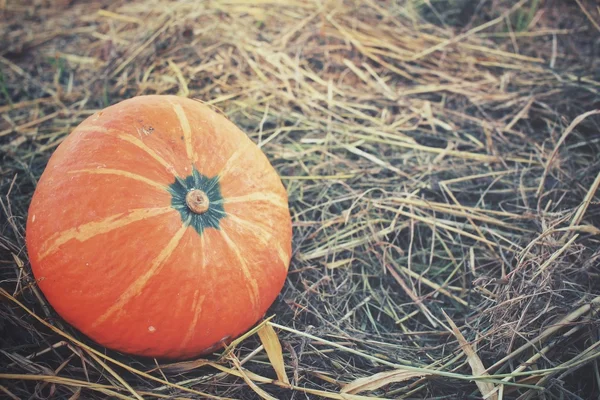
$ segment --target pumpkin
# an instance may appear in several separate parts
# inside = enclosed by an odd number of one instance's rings
[[[49,303],[66,321],[99,344],[125,353],[170,359],[187,358],[214,350],[245,332],[263,317],[282,289],[290,262],[292,229],[286,191],[278,175],[258,146],[228,119],[198,101],[174,96],[154,95],[134,97],[95,113],[77,126],[52,155],[37,185],[29,210],[26,233],[26,241],[33,273]]]

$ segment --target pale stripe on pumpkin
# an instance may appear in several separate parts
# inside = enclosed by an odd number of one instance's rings
[[[255,201],[265,201],[270,203],[276,206],[287,209],[288,205],[286,201],[281,197],[271,193],[255,192],[250,194],[238,196],[224,198],[222,202],[225,204],[241,203]]]
[[[189,160],[194,164],[197,160],[197,154],[193,151],[192,137],[192,133],[189,121],[183,108],[180,104],[171,103],[173,109],[180,123],[182,131],[183,131],[186,150],[187,155]]]
[[[273,234],[263,227],[255,222],[251,222],[243,219],[230,213],[228,217],[235,223],[249,231],[264,245],[274,246],[277,252],[279,257],[283,263],[283,267],[287,269],[287,265],[289,260],[289,256],[282,247],[278,244],[270,241],[273,236]]]
[[[235,151],[229,158],[221,170],[218,175],[220,179],[227,175],[230,171],[236,164],[237,159],[246,152],[248,147],[253,143],[250,139],[246,139],[244,144]]]
[[[182,349],[185,348],[192,338],[197,326],[198,319],[202,311],[202,305],[206,296],[205,295],[199,296],[199,290],[197,289],[194,293],[191,310],[192,310],[193,317],[187,332],[180,346]]]
[[[238,260],[240,264],[241,269],[245,278],[250,285],[249,291],[250,297],[252,304],[255,309],[259,306],[258,302],[259,292],[258,284],[256,280],[251,273],[248,266],[246,261],[243,256],[239,248],[227,234],[222,227],[220,231],[223,238],[229,247],[233,252]]]
[[[139,148],[145,152],[162,165],[167,169],[167,171],[175,175],[175,171],[174,167],[170,164],[163,158],[157,153],[145,144],[139,139],[133,135],[124,131],[117,130],[113,129],[108,129],[104,127],[96,126],[90,127],[81,127],[75,128],[79,131],[83,131],[98,132],[106,134],[113,134],[117,138],[128,142],[134,145]]]
[[[162,190],[166,190],[168,188],[166,186],[159,183],[150,179],[137,174],[132,173],[127,171],[107,168],[93,168],[89,169],[85,169],[69,171],[68,174],[83,174],[90,173],[88,174],[111,175],[120,176],[132,179],[137,181],[142,182]]]
[[[71,240],[76,240],[82,242],[92,238],[97,235],[106,233],[120,228],[135,222],[148,218],[161,215],[174,210],[170,207],[162,207],[158,208],[149,208],[135,209],[125,212],[113,215],[98,221],[89,222],[73,228],[54,234],[44,242],[41,248],[44,249],[40,254],[40,260],[58,250],[60,246]]]
[[[175,171],[174,167],[165,160],[153,150],[145,144],[144,145],[143,141],[132,135],[125,133],[115,135],[120,139],[126,141],[136,146],[148,154],[154,159],[162,165],[171,173],[175,175]]]
[[[152,262],[150,268],[124,291],[108,310],[103,314],[92,324],[92,328],[95,328],[110,318],[116,313],[123,310],[124,306],[135,297],[141,294],[142,291],[150,279],[159,273],[164,264],[173,253],[179,244],[189,226],[189,217],[188,220],[174,235],[168,243]]]
[[[199,293],[199,289],[194,292],[194,296],[191,309],[193,314],[192,321],[184,338],[181,344],[182,349],[186,347],[189,342],[192,338],[197,326],[199,315],[200,317],[203,302],[205,297],[205,295],[198,297]],[[207,235],[200,235],[200,244],[198,250],[198,254],[203,254],[202,260],[199,266],[200,270],[197,276],[203,276],[206,269],[206,251],[209,247],[207,245]]]

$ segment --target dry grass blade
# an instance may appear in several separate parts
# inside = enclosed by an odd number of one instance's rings
[[[436,322],[434,317],[431,312],[416,295],[413,290],[411,290],[404,280],[398,273],[391,265],[386,265],[387,269],[396,281],[402,288],[411,299],[414,304],[422,311],[423,315],[427,318],[429,322],[433,327],[437,327],[438,323]]]
[[[272,317],[263,320],[259,324],[252,328],[236,339],[231,342],[224,350],[220,356],[220,360],[226,358],[236,347],[238,345],[248,338],[252,336],[258,332],[264,325],[268,323]]]
[[[582,316],[588,313],[594,307],[600,306],[600,296],[593,299],[586,304],[581,306],[572,312],[557,320],[550,326],[544,330],[536,337],[520,347],[514,350],[505,357],[495,363],[495,364],[488,368],[488,370],[494,370],[508,361],[531,347],[544,342],[555,333],[560,330],[571,325]]]
[[[244,370],[241,365],[238,359],[232,354],[229,356],[233,362],[233,363],[240,373],[243,379],[254,392],[259,395],[262,399],[267,400],[278,400],[272,396],[267,393],[256,384],[248,375]]]
[[[407,177],[407,175],[399,169],[381,160],[375,156],[364,151],[354,146],[348,145],[344,147],[352,153],[365,158],[376,164],[388,169],[402,176]]]
[[[592,200],[595,194],[600,186],[600,174],[599,172],[595,179],[590,187],[583,201],[577,210],[569,226],[574,227],[580,223]],[[568,232],[560,239],[564,240]]]
[[[449,325],[451,326],[452,332],[457,339],[461,349],[466,356],[474,376],[484,377],[485,376],[489,376],[480,358],[472,347],[462,334],[451,318],[444,312],[443,312]],[[497,400],[498,398],[497,394],[495,394],[495,388],[494,384],[479,379],[476,383],[479,390],[484,398],[492,400]]]
[[[18,397],[11,392],[5,387],[1,385],[0,386],[0,391],[1,391],[12,400],[19,400],[19,397]]]
[[[265,323],[257,333],[262,343],[270,361],[276,373],[279,380],[284,383],[289,384],[289,380],[286,373],[282,350],[282,348],[277,334],[273,328],[269,323]]]
[[[536,195],[539,197],[543,189],[547,174],[552,166],[553,161],[561,146],[574,129],[583,121],[587,118],[594,115],[600,114],[600,110],[591,110],[576,117],[571,123],[565,130],[561,136],[554,149],[547,161],[546,166],[538,187]]]
[[[138,400],[143,400],[142,396],[129,385],[124,379],[105,363],[97,356],[88,350],[88,354],[114,377]]]
[[[575,234],[574,236],[570,238],[568,242],[567,242],[560,248],[555,251],[538,269],[533,276],[535,278],[545,271],[550,265],[566,251],[567,251],[579,236],[579,234]]]
[[[578,5],[591,23],[595,28],[597,30],[600,32],[600,23],[595,20],[594,18],[587,9],[583,5],[581,0],[575,0]]]
[[[403,382],[413,378],[426,376],[429,374],[407,371],[386,371],[367,377],[357,379],[347,384],[342,388],[341,393],[347,393],[354,394],[366,391],[373,391],[392,383]]]
[[[210,361],[202,359],[197,359],[199,360],[185,361],[170,364],[162,365],[147,372],[152,372],[156,370],[160,369],[164,372],[182,373],[196,369],[204,366],[210,364]]]

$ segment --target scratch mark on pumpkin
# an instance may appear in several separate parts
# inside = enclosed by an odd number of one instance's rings
[[[58,250],[60,246],[72,240],[76,240],[82,242],[90,239],[98,235],[106,233],[144,219],[161,215],[174,210],[170,207],[162,207],[158,208],[148,208],[136,209],[110,216],[101,220],[87,223],[56,233],[46,240],[42,246],[43,250],[40,255],[40,260]]]
[[[248,265],[241,252],[239,248],[227,234],[223,228],[218,232],[220,232],[223,238],[229,247],[233,252],[240,263],[240,267],[247,282],[247,286],[250,285],[249,290],[250,297],[252,304],[255,309],[258,307],[258,299],[259,291],[258,284],[256,280],[252,275],[249,269]]]
[[[189,121],[183,108],[180,104],[171,103],[173,109],[177,116],[181,126],[182,131],[183,131],[186,150],[187,155],[189,160],[194,164],[197,160],[197,155],[194,151],[192,143],[192,133]]]
[[[218,175],[220,179],[227,175],[230,171],[236,164],[237,159],[243,154],[244,154],[252,142],[251,140],[247,139],[245,144],[244,144],[233,153],[227,161],[223,167],[220,173]]]
[[[118,312],[123,310],[124,306],[134,298],[140,294],[150,279],[160,272],[165,263],[174,252],[188,228],[189,222],[189,217],[188,221],[178,230],[167,244],[152,262],[149,269],[126,289],[106,312],[99,317],[92,325],[92,329],[101,324]]]
[[[281,197],[271,193],[255,192],[257,193],[253,193],[245,195],[232,197],[227,197],[222,200],[224,204],[240,203],[256,201],[265,201],[282,208],[288,208],[288,203]]]
[[[202,307],[204,300],[206,296],[205,295],[199,296],[199,290],[195,290],[193,299],[192,304],[192,309],[193,317],[188,330],[181,344],[181,348],[185,348],[192,338],[197,326],[199,316],[202,311]]]
[[[285,250],[277,243],[273,243],[271,240],[274,235],[270,232],[263,226],[255,222],[251,222],[230,213],[227,217],[232,220],[232,221],[248,231],[252,234],[264,245],[274,246],[277,252],[279,257],[283,263],[283,267],[287,269],[289,261],[289,256]]]
[[[72,174],[87,174],[112,175],[120,176],[132,179],[141,182],[143,182],[156,188],[166,191],[167,187],[157,182],[150,179],[137,174],[132,173],[127,171],[107,168],[95,168],[91,169],[85,169],[70,171],[67,173]]]

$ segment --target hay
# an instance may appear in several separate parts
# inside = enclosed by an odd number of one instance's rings
[[[600,391],[599,346],[600,267],[599,228],[600,140],[598,43],[600,10],[591,0],[399,1],[214,0],[199,2],[152,0],[131,2],[29,1],[0,1],[0,294],[0,391],[8,398],[335,398],[478,398],[527,399],[538,398],[591,399]],[[281,175],[289,193],[294,225],[294,256],[286,286],[268,314],[273,317],[223,351],[206,358],[173,365],[121,355],[99,347],[60,320],[37,289],[27,261],[24,236],[27,209],[34,187],[51,153],[77,124],[97,110],[134,95],[172,93],[201,99],[227,115],[258,143]]]

